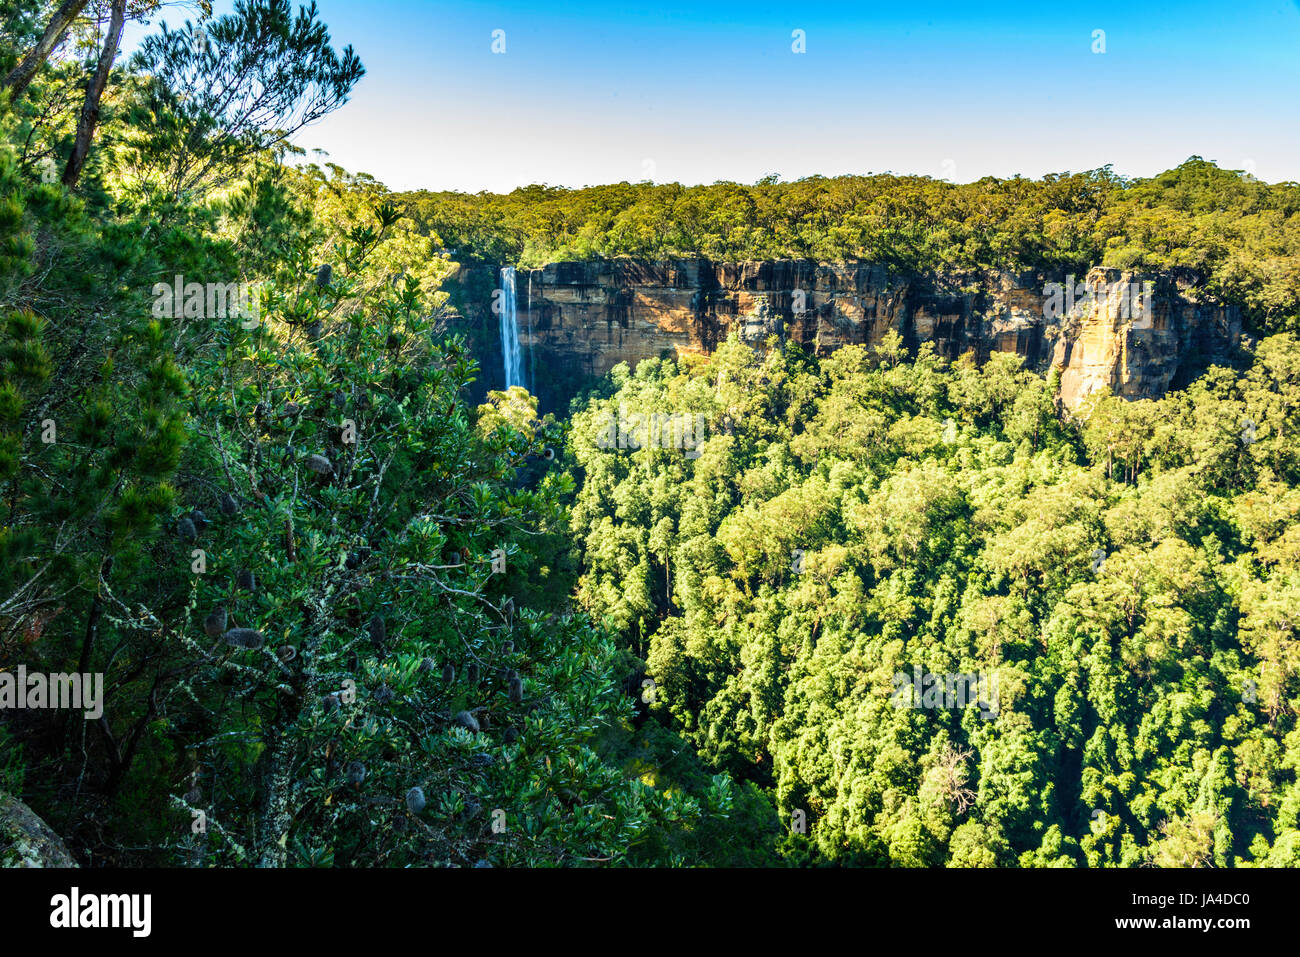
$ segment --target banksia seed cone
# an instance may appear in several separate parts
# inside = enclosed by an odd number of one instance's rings
[[[204,630],[208,637],[216,638],[222,635],[226,631],[227,623],[227,610],[223,607],[217,607],[204,619]]]
[[[237,628],[226,631],[224,638],[227,643],[233,646],[254,649],[260,648],[263,643],[263,637],[257,630],[245,628]]]

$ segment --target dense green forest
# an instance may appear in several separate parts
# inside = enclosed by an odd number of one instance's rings
[[[1184,393],[1134,403],[1099,394],[1075,421],[1062,419],[1052,381],[1020,370],[1018,357],[997,353],[987,364],[944,363],[924,346],[913,362],[890,340],[875,354],[847,345],[819,362],[793,348],[760,354],[733,338],[706,362],[641,361],[634,374],[616,368],[609,389],[572,419],[573,467],[584,477],[571,517],[585,563],[579,598],[644,652],[659,709],[709,763],[774,794],[783,818],[806,814],[813,859],[868,865],[1052,866],[1300,864],[1300,789],[1296,776],[1300,601],[1300,462],[1291,439],[1300,425],[1300,354],[1293,336],[1266,338],[1244,377],[1216,369]],[[711,430],[695,456],[657,440],[638,416],[684,410],[705,414]],[[952,691],[912,706],[897,694],[900,673],[911,683],[917,668],[925,675],[977,675],[989,698],[954,702]],[[611,419],[630,422],[627,449],[610,448],[603,430]]]
[[[161,0],[0,0],[0,673],[102,674],[102,716],[55,708],[0,708],[0,864],[24,863],[43,853],[3,815],[12,797],[32,808],[80,865],[266,866],[1299,865],[1300,467],[1292,438],[1300,427],[1300,186],[1265,184],[1196,158],[1152,180],[1123,181],[1109,171],[956,185],[923,178],[879,176],[688,187],[648,184],[490,194],[394,194],[370,176],[304,160],[289,138],[344,104],[366,71],[351,47],[336,45],[317,10],[280,0],[239,0],[233,13],[166,28]],[[518,388],[467,404],[479,361],[451,330],[448,282],[459,262],[539,263],[565,257],[678,255],[864,257],[924,270],[1110,265],[1193,268],[1264,335],[1237,370],[1213,369],[1182,393],[1132,403],[1101,394],[1074,415],[1059,407],[1056,384],[1000,353],[983,365],[906,352],[896,339],[819,356],[731,339],[710,357],[618,367],[558,420]],[[131,56],[118,56],[124,24],[149,19],[152,31]]]

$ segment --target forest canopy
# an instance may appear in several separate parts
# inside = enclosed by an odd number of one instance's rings
[[[644,656],[658,711],[713,765],[772,794],[784,821],[806,821],[811,860],[879,866],[1300,866],[1300,793],[1295,764],[1300,706],[1300,464],[1292,439],[1300,425],[1300,351],[1292,335],[1264,339],[1244,376],[1214,369],[1185,392],[1133,403],[1100,392],[1076,418],[1060,413],[1054,380],[1021,370],[1016,356],[947,363],[924,346],[913,362],[900,358],[896,340],[873,352],[851,344],[820,360],[792,347],[757,352],[734,337],[707,360],[647,361],[614,369],[609,387],[573,416],[570,438],[575,474],[583,476],[570,519],[584,563],[578,598],[593,614],[614,622]],[[636,436],[648,415],[684,412],[706,416],[709,437],[693,450]],[[601,441],[611,416],[633,426],[626,450]]]
[[[862,259],[917,273],[989,270],[1058,270],[1081,275],[1097,264],[1135,270],[1191,269],[1203,277],[1208,293],[1240,306],[1248,322],[1260,332],[1300,331],[1300,184],[1270,184],[1196,156],[1176,168],[1147,179],[1125,179],[1109,169],[1048,175],[1040,179],[987,177],[965,185],[907,175],[816,176],[785,183],[770,177],[753,185],[723,182],[702,186],[629,182],[575,189],[534,185],[503,194],[422,191],[396,195],[422,229],[436,235],[457,260],[536,267],[554,261],[624,256],[654,259],[697,256],[724,261],[803,258],[827,261]]]

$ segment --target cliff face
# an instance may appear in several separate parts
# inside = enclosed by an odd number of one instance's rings
[[[1066,276],[994,274],[935,279],[892,273],[880,264],[795,261],[716,263],[701,259],[652,262],[625,259],[558,263],[517,273],[518,319],[526,382],[547,408],[561,408],[583,379],[605,373],[621,361],[634,366],[641,358],[711,352],[734,329],[755,345],[773,334],[823,355],[849,342],[872,346],[891,330],[899,331],[909,349],[926,342],[951,360],[970,351],[981,361],[994,351],[1015,352],[1037,371],[1060,368],[1062,400],[1071,409],[1102,386],[1129,398],[1155,397],[1183,384],[1209,363],[1225,360],[1240,336],[1240,318],[1235,308],[1200,302],[1191,273],[1133,275],[1099,267],[1069,284]],[[491,293],[501,282],[495,268],[465,268],[458,277],[465,324],[481,345],[485,388],[502,388],[500,344],[490,348],[498,326]]]

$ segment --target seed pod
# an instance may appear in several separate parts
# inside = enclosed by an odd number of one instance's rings
[[[377,703],[382,705],[390,702],[395,698],[395,694],[391,688],[386,684],[379,687],[374,693],[374,699]]]
[[[513,744],[518,738],[518,731],[514,727],[510,728],[507,728],[504,734],[503,739],[506,744]]]
[[[543,458],[547,461],[551,461],[555,459],[555,452],[551,447],[546,447],[543,453]]]
[[[327,263],[320,266],[317,272],[315,283],[317,289],[323,289],[331,284],[332,278],[332,266]]]
[[[291,419],[299,415],[301,411],[301,406],[295,402],[289,402],[284,405],[281,415],[283,419]]]
[[[239,512],[239,507],[236,501],[229,493],[223,492],[219,500],[219,509],[222,514],[228,517],[233,516]]]
[[[323,324],[318,320],[310,324],[305,331],[309,340],[314,342],[320,338],[323,332]]]
[[[277,656],[281,662],[286,663],[290,662],[296,658],[297,654],[296,648],[289,645],[281,645],[277,650]]]
[[[453,721],[455,724],[469,731],[476,733],[480,730],[480,725],[476,718],[468,711],[461,711],[454,716]]]
[[[489,766],[494,763],[495,757],[488,753],[481,752],[472,754],[469,762],[472,767],[484,767]]]
[[[201,531],[206,529],[209,523],[205,513],[200,510],[196,509],[192,511],[190,516],[197,530]]]
[[[520,703],[523,699],[523,686],[521,678],[516,674],[509,678],[508,687],[508,694],[511,701],[515,703]]]
[[[255,649],[261,648],[264,639],[260,633],[254,629],[242,628],[235,628],[227,631],[224,636],[225,641],[232,646]]]
[[[434,663],[431,658],[423,658],[417,670],[418,673],[423,674],[429,673],[434,668]]]
[[[227,629],[227,612],[224,606],[219,606],[214,608],[204,620],[204,628],[206,636],[214,638],[221,636]]]
[[[386,638],[386,626],[384,618],[378,614],[374,614],[370,620],[368,626],[368,631],[371,641],[377,646],[381,646]]]
[[[237,574],[237,583],[238,587],[251,593],[256,591],[256,579],[254,574],[251,570],[243,569]]]
[[[387,338],[386,345],[389,351],[395,351],[400,348],[402,341],[400,337],[395,334],[390,333]]]
[[[328,475],[333,473],[333,467],[328,458],[319,454],[312,454],[306,458],[307,467],[312,471],[320,475]]]
[[[337,408],[342,409],[345,407],[346,401],[346,394],[341,390],[336,390],[333,394],[332,399],[333,403]]]
[[[353,761],[348,764],[346,771],[346,778],[349,784],[356,786],[360,785],[365,779],[367,775],[367,770],[365,764],[360,761]]]
[[[453,665],[449,664],[444,667],[442,674],[442,679],[444,683],[451,684],[455,679],[455,669]]]
[[[417,786],[412,788],[407,792],[405,800],[408,810],[413,814],[419,815],[426,806],[426,799],[423,790]]]
[[[474,685],[478,684],[479,678],[479,666],[475,663],[470,663],[466,669],[466,679],[469,684]]]
[[[265,403],[260,402],[256,404],[253,413],[254,417],[259,421],[263,420],[266,416],[267,410]]]
[[[357,552],[350,552],[345,559],[345,567],[350,570],[354,570],[361,564],[361,558]]]
[[[181,517],[177,523],[177,530],[178,534],[183,540],[191,542],[195,541],[197,534],[194,522],[188,517]]]
[[[329,714],[339,709],[341,705],[341,700],[338,693],[332,693],[322,697],[322,704],[326,713]]]

